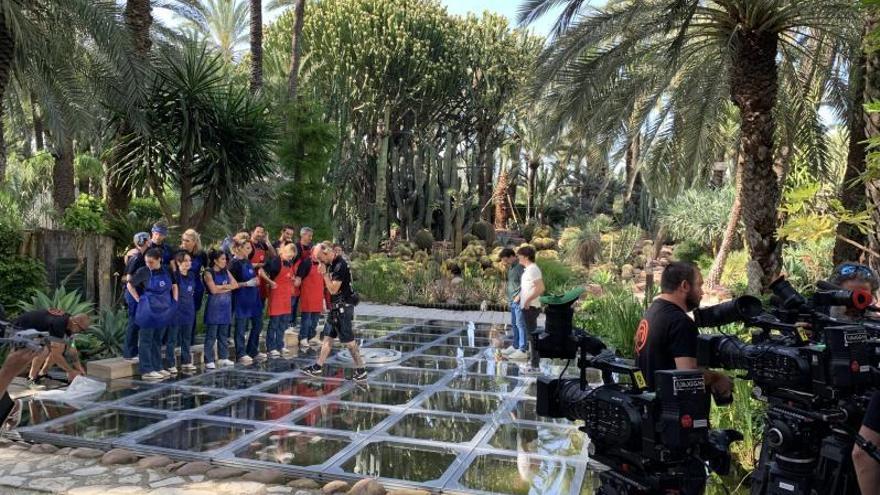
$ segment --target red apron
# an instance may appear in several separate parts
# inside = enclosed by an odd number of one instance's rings
[[[300,288],[299,311],[302,313],[319,313],[323,311],[324,291],[324,280],[322,275],[318,272],[317,263],[312,263],[311,268],[307,276],[302,280],[302,284]]]
[[[282,261],[280,271],[274,280],[277,286],[273,289],[269,288],[269,316],[291,315],[292,309],[291,299],[293,287],[293,267],[285,264]]]
[[[265,264],[267,257],[267,250],[260,248],[257,244],[252,242],[253,255],[250,260],[252,264]],[[259,280],[259,291],[261,300],[265,301],[269,295],[269,287],[261,277]]]

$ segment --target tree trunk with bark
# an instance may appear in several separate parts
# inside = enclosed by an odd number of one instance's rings
[[[387,195],[388,187],[387,176],[389,163],[388,159],[390,139],[390,106],[386,105],[383,112],[383,120],[378,123],[376,130],[378,146],[376,161],[375,200],[372,215],[371,228],[369,232],[369,249],[376,249],[379,245],[380,239],[388,221],[388,204]]]
[[[35,96],[31,97],[33,129],[34,133],[35,149],[39,153],[44,150],[44,128],[42,116],[39,111]]]
[[[840,199],[844,207],[851,211],[858,211],[864,209],[866,202],[866,192],[865,185],[858,179],[865,172],[866,147],[865,122],[864,113],[865,67],[866,61],[864,53],[860,53],[858,59],[850,66],[850,89],[852,97],[849,119],[849,137],[847,163],[844,180],[841,190]],[[847,261],[855,261],[860,259],[862,251],[841,238],[849,239],[863,245],[868,245],[868,237],[852,225],[840,223],[837,229],[837,239],[834,247],[833,256],[834,263],[838,264]]]
[[[758,276],[761,280],[750,280],[750,288],[757,288],[758,282],[763,290],[777,277],[781,267],[781,245],[776,236],[778,218],[777,210],[780,199],[780,186],[774,168],[773,151],[775,124],[773,113],[778,87],[778,75],[776,61],[778,46],[778,34],[746,31],[739,33],[731,70],[731,98],[740,111],[741,122],[740,152],[738,166],[742,174],[741,189],[742,215],[745,226],[746,241],[750,255],[750,273]]]
[[[15,40],[11,33],[6,26],[4,10],[0,8],[0,184],[4,183],[6,179],[6,171],[7,165],[6,148],[3,119],[4,112],[3,97],[11,76],[13,59],[15,47]]]
[[[641,136],[638,132],[631,140],[627,148],[625,155],[626,188],[624,196],[624,218],[626,223],[637,223],[641,208],[640,204],[642,183],[640,169],[640,150]]]
[[[295,101],[297,96],[299,83],[298,74],[301,62],[302,40],[302,31],[303,29],[306,0],[296,0],[294,8],[294,30],[292,40],[291,60],[288,83],[288,96],[290,101]]]
[[[494,163],[492,149],[490,131],[485,129],[479,133],[478,140],[478,149],[476,166],[479,167],[478,195],[479,197],[480,216],[483,221],[491,222],[493,212],[489,205],[492,200],[493,194]]]
[[[529,159],[528,165],[527,192],[527,198],[526,221],[536,217],[537,219],[536,206],[537,173],[541,163],[539,157],[534,156]]]
[[[706,281],[706,284],[711,288],[717,287],[720,283],[728,256],[732,248],[734,240],[736,236],[742,213],[742,203],[741,199],[742,193],[742,178],[741,169],[737,168],[735,175],[735,193],[734,200],[727,226],[723,235],[721,243]]]
[[[74,156],[73,145],[71,138],[65,138],[58,145],[53,154],[54,159],[53,172],[53,184],[52,191],[53,203],[58,213],[63,214],[66,209],[75,202],[76,197],[75,188]]]
[[[864,102],[880,101],[880,52],[874,51],[865,55],[864,92]],[[880,252],[880,180],[873,180],[866,183],[866,192],[870,208],[871,216],[875,223],[875,227],[868,235],[868,246],[875,252]],[[865,114],[865,137],[869,139],[880,137],[880,114],[876,113]],[[880,10],[871,7],[866,15],[865,28],[866,32],[873,32],[880,28]],[[880,269],[880,258],[872,255],[868,257],[868,264],[875,270]]]
[[[251,72],[250,89],[252,93],[256,93],[262,88],[263,82],[263,60],[262,41],[263,37],[262,26],[262,0],[250,0],[250,42],[251,64]]]

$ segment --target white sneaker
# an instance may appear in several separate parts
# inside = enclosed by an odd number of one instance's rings
[[[273,350],[269,352],[268,356],[271,358],[277,358],[281,357],[281,353],[277,350]]]
[[[142,379],[149,380],[161,380],[165,378],[165,376],[161,374],[161,373],[157,371],[152,371],[154,372],[149,372],[143,375],[142,374]]]
[[[322,345],[322,340],[320,337],[316,336],[317,337],[313,337],[311,340],[307,341],[312,345],[318,346]]]
[[[192,364],[183,364],[181,367],[181,371],[185,373],[191,373],[196,371],[198,369]]]
[[[171,374],[176,374],[178,373],[178,369],[174,366],[167,368],[166,371]]]
[[[250,365],[253,363],[253,359],[249,356],[246,355],[239,358],[238,363],[244,365]]]
[[[125,361],[129,363],[138,363],[139,361],[139,359],[136,355],[135,357],[129,358],[125,358]]]
[[[527,353],[517,349],[512,353],[510,353],[507,357],[512,360],[524,360],[528,359],[529,355]]]
[[[168,371],[163,369],[163,370],[156,371],[164,378],[167,378],[171,376],[172,374],[172,373]]]
[[[309,348],[311,344],[310,341],[306,340],[301,340],[299,343],[299,345],[301,349],[305,349]]]
[[[220,366],[234,366],[235,363],[232,361],[228,359],[220,359],[218,362]]]
[[[517,351],[517,349],[511,345],[501,351],[503,355],[509,356],[510,355]]]
[[[265,353],[258,353],[255,359],[259,360],[263,360],[267,359],[267,354]]]
[[[210,362],[205,364],[205,368],[211,370],[215,369],[216,367],[215,363],[214,362]],[[222,366],[222,361],[221,364]]]

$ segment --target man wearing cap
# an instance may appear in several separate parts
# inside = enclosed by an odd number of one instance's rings
[[[135,318],[137,306],[137,301],[130,295],[128,291],[124,291],[124,297],[128,310],[128,316],[125,340],[123,347],[123,358],[130,362],[138,363],[139,348],[138,350],[139,328],[135,322]],[[134,249],[129,252],[127,256],[125,274],[123,282],[126,284],[130,281],[132,276],[141,268],[146,266],[144,254],[150,246],[150,234],[143,232],[138,232],[133,238]]]
[[[32,329],[49,334],[50,348],[32,361],[29,377],[31,383],[35,384],[41,376],[44,376],[53,365],[58,365],[66,372],[69,380],[73,380],[77,375],[85,373],[74,346],[70,345],[73,335],[87,330],[90,325],[90,317],[85,314],[70,315],[59,309],[52,308],[26,312],[13,321],[14,325],[22,329]],[[64,354],[68,348],[71,352],[74,365],[70,366]]]
[[[174,250],[165,242],[168,235],[168,229],[165,223],[161,222],[157,222],[152,226],[151,233],[151,247],[157,248],[162,251],[162,267],[169,267],[174,256]]]

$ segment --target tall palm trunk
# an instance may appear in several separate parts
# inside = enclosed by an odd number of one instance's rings
[[[863,209],[866,202],[865,187],[858,179],[865,170],[866,144],[864,109],[863,109],[865,85],[865,69],[866,59],[864,53],[860,53],[857,59],[850,67],[850,90],[852,99],[849,118],[849,139],[847,163],[844,180],[840,194],[840,199],[844,207],[852,211],[857,211]],[[863,245],[867,244],[867,236],[858,229],[850,225],[842,223],[837,228],[837,238],[834,248],[833,257],[835,264],[847,261],[853,261],[858,260],[862,253],[860,249],[842,239],[849,239]]]
[[[12,62],[15,46],[15,40],[7,27],[4,11],[0,8],[0,183],[5,182],[5,176],[7,164],[6,151],[6,145],[4,136],[3,113],[4,115],[3,102],[3,97],[11,75],[12,67]]]
[[[152,20],[150,0],[127,0],[124,13],[124,21],[132,37],[135,54],[143,60],[148,60],[152,43],[150,35]],[[116,146],[107,166],[106,184],[108,209],[111,214],[116,214],[128,210],[132,195],[131,185],[125,178],[116,173],[126,153],[122,146]],[[116,141],[119,142],[127,138],[134,131],[130,123],[123,121],[116,135]]]
[[[39,111],[35,96],[31,95],[31,104],[33,128],[35,145],[36,152],[42,152],[44,148],[44,128],[42,116]]]
[[[251,92],[255,93],[262,88],[263,80],[263,65],[262,40],[263,36],[262,27],[262,0],[250,0],[250,12],[251,16],[250,23],[250,41],[251,63],[251,77],[250,86]]]
[[[880,101],[880,52],[874,51],[865,55],[864,102]],[[871,215],[876,225],[880,225],[880,179],[866,183],[866,192],[869,200]],[[870,113],[865,116],[865,138],[875,138],[880,136],[880,114]],[[873,32],[880,28],[880,11],[873,8],[868,10],[865,25],[866,32]],[[869,232],[868,237],[869,247],[876,252],[880,249],[880,229],[876,228]],[[875,270],[880,269],[880,259],[873,255],[868,258],[869,265]]]
[[[778,87],[777,61],[778,34],[744,30],[738,37],[731,70],[731,98],[740,111],[741,121],[740,152],[738,166],[742,174],[741,189],[742,212],[750,258],[750,289],[766,288],[779,273],[781,265],[781,244],[776,237],[777,221],[777,210],[780,198],[780,186],[773,168],[773,143],[775,124],[773,113]]]
[[[53,180],[52,194],[54,206],[59,213],[63,213],[75,200],[75,182],[74,161],[73,142],[69,137],[65,137],[57,144],[57,148],[53,153],[54,159],[53,172],[52,176]]]
[[[293,103],[297,97],[299,82],[298,74],[301,62],[302,40],[302,31],[303,29],[306,0],[296,0],[294,11],[294,30],[292,38],[292,44],[291,59],[288,86],[288,97]]]
[[[509,181],[509,175],[507,169],[502,169],[499,175],[495,188],[493,201],[495,210],[494,223],[494,228],[497,230],[506,230],[511,211],[507,198],[507,194]]]
[[[706,282],[708,286],[713,288],[719,285],[729,253],[732,248],[742,213],[742,177],[741,168],[737,167],[735,175],[735,194],[734,201],[725,231],[723,237]]]

